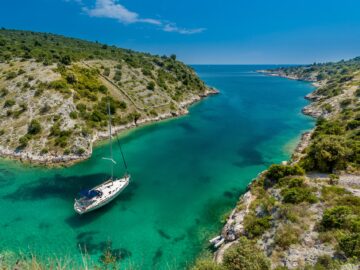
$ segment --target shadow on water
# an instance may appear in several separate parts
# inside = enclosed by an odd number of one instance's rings
[[[3,228],[6,228],[11,226],[15,224],[13,223],[16,223],[21,221],[24,219],[21,217],[17,217],[8,222],[3,224],[2,225]]]
[[[157,231],[160,236],[165,239],[170,240],[171,238],[171,236],[162,230],[160,229],[157,230]]]
[[[125,259],[133,255],[132,254],[129,250],[128,250],[124,248],[112,248],[111,246],[111,242],[107,241],[101,241],[95,242],[94,238],[98,233],[99,235],[99,231],[86,231],[78,234],[77,233],[76,240],[76,244],[79,249],[86,252],[91,255],[105,253],[103,252],[109,248],[110,248],[112,254],[117,260],[121,259]]]
[[[48,178],[44,177],[36,181],[28,183],[21,186],[14,192],[3,197],[4,199],[15,200],[42,200],[55,197],[60,198],[66,200],[73,199],[81,189],[82,189],[94,186],[100,183],[105,179],[109,178],[109,175],[105,174],[96,174],[81,176],[72,176],[68,177],[57,174],[53,177]]]
[[[258,150],[244,146],[244,147],[239,148],[237,152],[241,159],[242,160],[233,162],[234,165],[240,167],[242,167],[254,165],[264,164],[265,161],[264,160],[262,154]]]
[[[97,174],[80,176],[72,176],[68,177],[57,174],[53,177],[47,178],[43,177],[36,181],[25,184],[21,186],[14,192],[3,196],[4,199],[13,200],[42,200],[55,197],[67,200],[73,200],[77,195],[80,190],[93,187],[99,184],[110,177],[108,174]],[[132,183],[122,194],[117,201],[129,201],[133,195],[133,191],[138,187],[138,183]]]
[[[199,178],[198,176],[198,181],[202,183],[210,183],[212,179],[210,176],[200,176]]]
[[[187,237],[185,236],[187,235],[183,234],[179,236],[174,238],[173,241],[175,243],[176,243],[185,239]]]
[[[14,181],[15,174],[8,170],[3,168],[0,168],[0,187],[3,187],[12,185],[14,183],[13,179]]]
[[[53,225],[47,222],[41,222],[38,226],[40,230],[44,230],[48,229]]]
[[[240,195],[244,193],[244,190],[242,189],[238,189],[234,188],[233,190],[229,191],[225,191],[223,194],[223,196],[227,198],[232,200],[233,199],[239,198]]]
[[[152,262],[153,267],[154,267],[158,264],[161,259],[162,255],[163,257],[163,252],[161,247],[159,247],[155,253],[153,257]]]
[[[187,122],[181,122],[177,125],[179,126],[185,130],[186,132],[191,133],[195,133],[197,130],[194,126]]]

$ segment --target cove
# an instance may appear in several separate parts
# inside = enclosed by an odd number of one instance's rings
[[[27,167],[17,162],[2,160],[0,164],[0,252],[31,252],[44,256],[70,256],[80,259],[79,247],[85,248],[93,260],[97,261],[109,240],[115,251],[121,254],[122,268],[131,265],[144,269],[184,269],[207,245],[207,240],[219,232],[221,225],[221,218],[232,208],[251,180],[270,164],[288,160],[298,141],[302,132],[313,128],[314,123],[312,119],[301,114],[301,109],[308,103],[303,97],[315,88],[308,83],[257,74],[256,70],[269,68],[273,66],[193,66],[207,84],[220,90],[221,94],[208,98],[190,108],[190,113],[183,117],[145,126],[125,133],[120,137],[132,178],[130,185],[114,202],[95,212],[80,216],[73,211],[73,200],[80,189],[93,186],[108,177],[109,164],[101,158],[108,155],[108,145],[102,144],[95,148],[92,158],[69,168],[53,169]],[[125,171],[120,164],[114,173],[120,175]],[[114,143],[115,158],[120,161],[120,153]]]

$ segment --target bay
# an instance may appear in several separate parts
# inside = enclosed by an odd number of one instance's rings
[[[95,148],[92,158],[69,168],[48,169],[25,166],[15,161],[0,160],[0,252],[31,252],[43,257],[50,256],[67,256],[80,260],[80,248],[85,249],[95,262],[110,242],[113,249],[121,254],[122,269],[132,264],[142,269],[183,269],[194,260],[199,253],[207,247],[207,240],[219,232],[224,215],[229,212],[252,179],[269,165],[289,159],[302,133],[314,127],[312,119],[301,114],[301,109],[308,103],[303,97],[315,89],[308,83],[267,76],[255,72],[259,69],[271,68],[271,66],[241,66],[202,65],[193,67],[206,83],[220,90],[221,94],[210,97],[192,106],[188,115],[135,129],[120,135],[132,178],[130,185],[114,202],[92,213],[79,217],[73,210],[73,200],[79,190],[99,183],[109,176],[109,163],[101,158],[108,155],[109,145],[102,144]],[[125,172],[120,162],[114,173],[120,176]],[[115,158],[120,161],[120,151],[114,144]]]

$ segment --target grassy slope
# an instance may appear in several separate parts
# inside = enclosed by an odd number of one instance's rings
[[[91,141],[106,131],[107,119],[106,104],[110,95],[111,109],[114,125],[120,127],[129,126],[160,117],[167,117],[184,113],[185,104],[208,93],[208,89],[191,68],[176,60],[176,56],[158,56],[121,49],[117,47],[50,34],[11,30],[0,30],[0,108],[0,117],[2,124],[0,131],[0,147],[11,152],[16,150],[18,154],[25,153],[39,158],[53,156],[67,156],[75,159],[89,156],[91,152]],[[39,130],[30,131],[32,119],[41,125]]]

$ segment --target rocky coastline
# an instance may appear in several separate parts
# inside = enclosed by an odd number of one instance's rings
[[[249,208],[252,202],[256,199],[255,195],[251,193],[251,185],[267,172],[267,170],[263,170],[256,178],[254,178],[251,182],[248,187],[246,192],[241,196],[236,207],[232,211],[227,220],[221,232],[221,236],[225,237],[225,242],[214,254],[213,259],[218,263],[222,263],[225,251],[238,242],[239,237],[245,234],[244,225],[244,220],[246,215],[249,211]],[[298,162],[303,155],[303,151],[307,148],[310,143],[313,130],[303,133],[293,153],[289,162],[293,164]],[[256,71],[271,76],[276,76],[294,80],[302,80],[301,78],[294,76],[286,76],[283,74],[265,70]],[[306,107],[301,111],[305,114],[317,118],[318,115],[305,110]],[[311,101],[315,101],[315,100],[307,98],[310,95],[314,95],[312,92],[308,95],[304,97]],[[319,86],[319,82],[315,82],[315,86]]]
[[[80,155],[73,154],[67,155],[60,154],[58,155],[50,155],[46,154],[40,155],[33,154],[30,150],[20,151],[12,150],[3,146],[0,146],[0,157],[18,161],[27,164],[51,167],[65,166],[69,166],[87,159],[91,157],[94,145],[99,142],[108,138],[108,133],[99,131],[90,138],[88,143],[90,144],[89,150]],[[219,93],[219,91],[213,88],[208,88],[203,95],[194,95],[184,101],[178,103],[179,110],[162,114],[152,117],[146,117],[125,125],[113,126],[114,137],[118,135],[122,132],[128,130],[148,124],[185,115],[189,113],[188,109],[192,104],[196,103],[209,96],[215,95]]]

